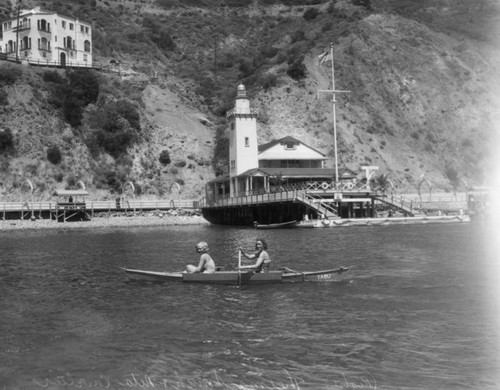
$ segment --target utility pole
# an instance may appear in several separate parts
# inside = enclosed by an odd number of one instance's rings
[[[217,75],[217,42],[218,44],[217,39],[216,37],[214,40],[214,74]]]
[[[320,64],[327,61],[331,61],[331,68],[332,90],[318,90],[318,92],[324,93],[328,93],[332,94],[332,114],[334,137],[334,146],[335,168],[335,181],[337,184],[339,180],[338,173],[338,164],[337,141],[336,114],[336,94],[341,93],[349,93],[352,91],[335,90],[334,64],[333,53],[333,41],[330,46],[330,53],[326,52],[320,56]]]
[[[20,3],[18,3],[17,15],[17,19],[16,36],[16,62],[19,62],[19,34],[20,10]]]

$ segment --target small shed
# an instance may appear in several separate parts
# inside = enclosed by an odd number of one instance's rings
[[[56,190],[53,195],[57,197],[57,200],[55,210],[55,219],[59,222],[90,220],[90,216],[86,209],[86,203],[85,198],[90,194],[85,190]]]

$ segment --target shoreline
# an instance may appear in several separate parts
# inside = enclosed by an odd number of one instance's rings
[[[134,215],[130,216],[124,215],[117,215],[95,216],[91,220],[85,221],[78,221],[58,222],[52,219],[16,219],[0,220],[0,232],[6,231],[25,230],[34,230],[49,229],[56,230],[79,229],[116,228],[161,226],[192,225],[211,224],[200,215],[172,215],[159,213],[152,213],[148,215]]]

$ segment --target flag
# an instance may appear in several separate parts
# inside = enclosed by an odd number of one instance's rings
[[[320,65],[327,61],[329,61],[333,60],[333,56],[331,52],[325,51],[327,52],[325,52],[318,56],[319,62]]]

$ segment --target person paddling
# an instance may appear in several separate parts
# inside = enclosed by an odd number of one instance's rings
[[[255,246],[257,252],[253,254],[248,254],[243,251],[240,246],[239,249],[242,255],[249,259],[257,259],[256,263],[252,265],[239,266],[239,270],[246,269],[253,269],[257,273],[264,272],[268,272],[270,268],[271,261],[268,254],[267,249],[268,247],[266,241],[262,239],[257,239]]]
[[[186,270],[187,273],[214,273],[216,268],[215,264],[213,260],[209,254],[209,245],[205,242],[201,242],[196,245],[196,252],[201,253],[200,260],[198,266],[191,265],[191,264],[187,265]]]

